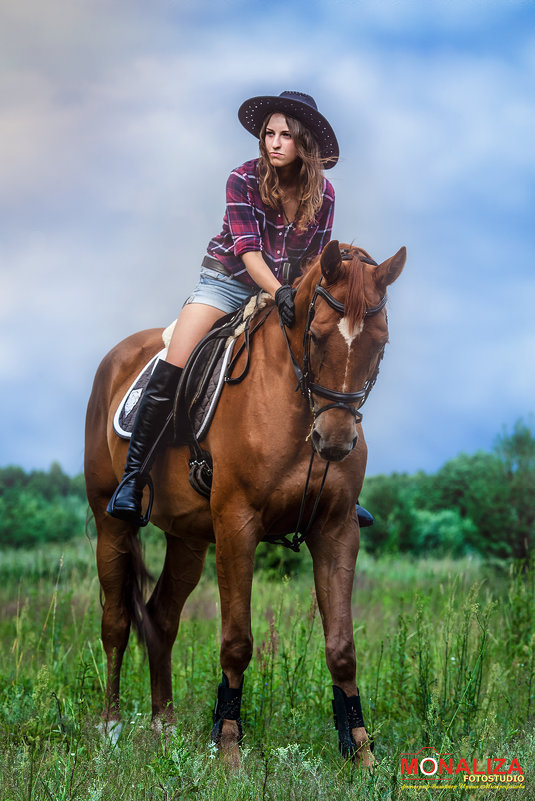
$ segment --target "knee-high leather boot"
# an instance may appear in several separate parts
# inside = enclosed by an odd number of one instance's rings
[[[149,472],[161,447],[169,442],[172,423],[172,415],[175,395],[182,369],[170,363],[160,359],[157,363],[147,385],[142,397],[132,432],[123,477],[108,505],[107,511],[111,516],[134,523],[139,526],[147,525],[150,514],[142,515],[142,501],[143,489],[149,480]]]

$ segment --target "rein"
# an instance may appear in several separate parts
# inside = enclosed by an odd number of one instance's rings
[[[320,487],[316,496],[311,514],[304,530],[301,531],[304,516],[306,496],[310,481],[313,463],[316,453],[313,448],[311,455],[306,481],[301,501],[298,519],[295,528],[295,533],[290,541],[285,535],[278,537],[268,537],[264,540],[272,544],[277,544],[289,548],[295,552],[299,552],[301,544],[305,541],[316,515],[319,503],[326,480],[330,462],[327,461],[324,471]]]
[[[352,414],[358,424],[362,421],[362,414],[359,410],[367,399],[377,379],[380,364],[384,351],[379,356],[375,370],[362,389],[355,392],[338,392],[315,382],[310,362],[311,326],[315,315],[317,298],[322,297],[334,311],[343,316],[345,312],[345,305],[334,298],[322,284],[322,277],[317,284],[309,307],[303,339],[304,351],[302,368],[299,364],[292,350],[284,324],[279,320],[297,380],[297,385],[308,404],[315,421],[319,415],[333,408],[341,408]],[[291,541],[285,536],[274,538],[267,538],[268,542],[281,545],[297,552],[308,535],[315,518],[331,461],[327,461],[319,489],[316,496],[311,514],[303,530],[302,529],[306,496],[310,481],[316,451],[313,447],[295,532]],[[376,306],[367,308],[364,316],[369,317],[379,313],[385,306],[387,299],[386,293]],[[317,395],[329,401],[316,412],[312,395]],[[341,251],[342,260],[350,260],[354,257],[348,251]],[[361,260],[376,266],[376,261],[360,256]]]

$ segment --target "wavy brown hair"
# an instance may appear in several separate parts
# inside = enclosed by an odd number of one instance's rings
[[[284,115],[295,146],[300,163],[297,179],[297,184],[301,199],[296,221],[297,228],[301,231],[305,230],[314,220],[323,203],[323,165],[318,143],[308,128],[295,118]],[[267,206],[278,210],[282,204],[282,194],[277,169],[270,163],[265,144],[265,135],[272,113],[265,118],[259,135],[260,149],[260,157],[258,167],[259,186],[262,202]]]

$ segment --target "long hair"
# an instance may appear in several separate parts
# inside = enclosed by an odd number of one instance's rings
[[[298,190],[301,199],[296,221],[297,230],[304,231],[309,224],[313,223],[323,201],[323,168],[319,145],[310,131],[298,120],[290,116],[285,116],[288,128],[292,136],[300,163],[297,180],[298,184]],[[281,189],[277,169],[270,163],[265,144],[265,135],[269,120],[273,114],[269,114],[265,119],[262,125],[259,138],[260,146],[260,156],[258,170],[260,195],[263,203],[267,206],[278,210],[282,204]]]

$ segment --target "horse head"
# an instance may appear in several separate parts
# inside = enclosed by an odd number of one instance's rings
[[[354,449],[358,440],[358,425],[362,417],[358,410],[365,401],[377,377],[379,366],[388,338],[388,329],[386,309],[386,290],[400,275],[406,261],[406,250],[403,246],[394,256],[377,265],[363,249],[337,243],[334,239],[324,249],[319,259],[310,270],[311,279],[308,312],[304,333],[304,361],[303,374],[305,387],[314,416],[311,437],[314,448],[321,457],[330,461],[341,461]]]

